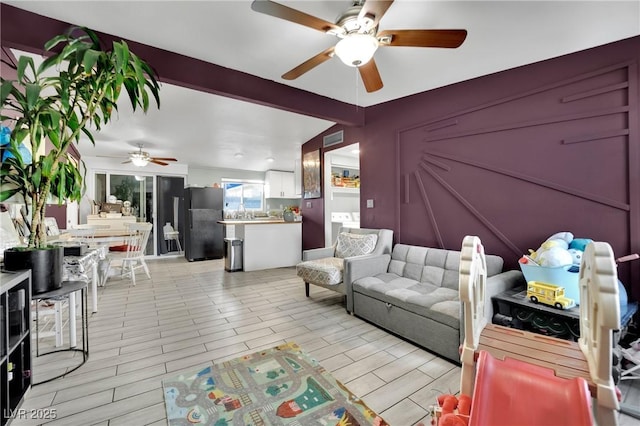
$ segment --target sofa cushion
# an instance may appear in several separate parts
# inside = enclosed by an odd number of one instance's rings
[[[302,262],[296,265],[296,271],[298,276],[302,278],[306,282],[315,284],[332,285],[340,284],[343,280],[343,274],[344,260],[340,258],[332,257],[306,261]]]
[[[460,251],[396,244],[393,249],[392,256],[388,271],[414,280],[435,285],[441,287],[457,290],[459,285],[459,275]],[[501,272],[503,264],[502,258],[494,255],[486,255],[487,275],[491,276]]]
[[[335,257],[342,258],[365,255],[372,253],[375,249],[378,238],[378,234],[358,234],[342,232],[338,236],[337,240]]]
[[[460,304],[458,291],[414,280],[391,273],[385,273],[371,277],[367,277],[357,280],[353,284],[354,291],[371,297],[447,325],[455,329],[460,329]]]

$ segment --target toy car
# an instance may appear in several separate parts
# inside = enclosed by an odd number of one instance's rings
[[[536,281],[529,281],[527,285],[527,297],[534,303],[540,303],[552,306],[558,309],[568,309],[575,306],[575,300],[565,297],[564,287],[548,283]]]

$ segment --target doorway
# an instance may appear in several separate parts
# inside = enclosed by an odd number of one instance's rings
[[[185,181],[184,177],[162,176],[157,176],[157,221],[158,237],[156,242],[158,255],[177,254],[181,254],[182,247],[184,247],[184,193]]]
[[[360,228],[360,167],[359,144],[356,143],[330,151],[324,153],[324,178],[325,197],[324,202],[325,216],[325,246],[329,247],[335,243],[340,227]]]

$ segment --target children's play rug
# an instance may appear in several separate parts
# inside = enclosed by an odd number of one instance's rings
[[[335,379],[315,360],[308,355],[296,344],[291,342],[277,347],[241,357],[165,380],[163,384],[168,423],[172,425],[294,425],[298,426],[317,425],[338,425],[342,426],[361,425],[387,425],[385,421],[372,411],[343,385]]]

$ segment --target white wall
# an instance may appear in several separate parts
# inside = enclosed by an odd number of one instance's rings
[[[193,186],[212,186],[213,183],[221,184],[222,178],[230,179],[249,180],[257,180],[264,181],[265,177],[265,172],[245,170],[220,168],[201,168],[189,167],[187,179],[187,184]]]

